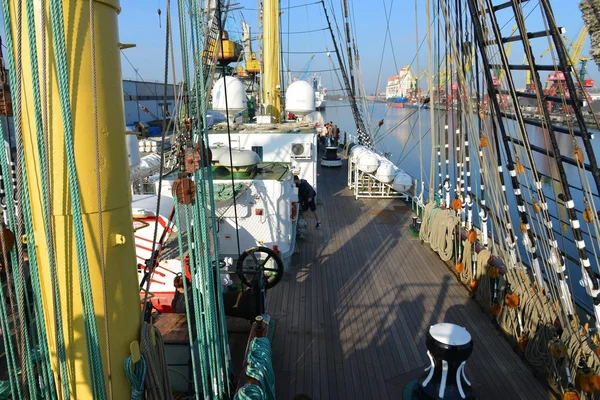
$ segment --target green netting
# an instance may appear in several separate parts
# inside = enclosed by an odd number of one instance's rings
[[[228,184],[214,184],[214,200],[217,201],[229,200],[233,199],[234,195],[240,194],[244,186],[244,185],[238,183],[234,185]]]

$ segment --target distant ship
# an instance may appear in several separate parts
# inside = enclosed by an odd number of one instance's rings
[[[408,99],[406,95],[411,89],[411,84],[413,80],[409,65],[408,67],[401,68],[398,74],[390,77],[388,77],[388,81],[386,89],[386,103],[392,107],[403,108]]]
[[[326,99],[327,89],[322,87],[320,75],[312,75],[312,85],[315,92],[315,106],[316,110],[322,110],[326,108]]]

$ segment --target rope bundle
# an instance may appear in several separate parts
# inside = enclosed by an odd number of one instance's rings
[[[135,372],[133,369],[134,368],[132,358],[133,357],[129,356],[124,360],[124,366],[128,381],[131,388],[131,400],[142,400],[144,392],[144,386],[146,375],[147,368],[146,361],[142,355],[140,359],[136,364]]]
[[[465,240],[463,243],[463,248],[462,261],[464,264],[464,269],[459,275],[460,281],[466,284],[473,279],[477,279],[478,280],[481,275],[478,267],[475,274],[473,274],[472,261],[472,249],[470,241]]]
[[[143,322],[141,326],[141,335],[140,352],[147,363],[146,400],[161,400],[172,399],[171,388],[169,380],[168,369],[164,349],[164,342],[159,330],[154,325]],[[133,394],[134,390],[132,388],[132,399],[134,399]],[[154,334],[154,340],[151,338]],[[143,380],[141,385],[143,389]]]
[[[456,216],[454,211],[450,210],[443,210],[439,209],[432,217],[431,224],[430,243],[432,250],[436,251],[443,261],[448,261],[452,258],[454,246],[455,227],[460,223],[460,219]]]
[[[419,236],[421,240],[425,243],[430,243],[430,239],[431,231],[430,226],[431,222],[431,218],[437,211],[437,206],[435,202],[429,202],[425,207],[421,225],[420,227]]]

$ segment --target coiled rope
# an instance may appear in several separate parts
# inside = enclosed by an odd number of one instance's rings
[[[172,395],[170,391],[171,386],[169,381],[168,368],[165,355],[163,338],[158,329],[153,325],[142,321],[141,328],[141,334],[140,353],[147,362],[146,365],[147,370],[146,377],[146,400],[161,400],[172,399]],[[132,399],[134,399],[134,391],[132,386]]]
[[[431,225],[431,219],[434,214],[434,209],[437,213],[437,206],[435,202],[430,202],[425,206],[422,221],[420,228],[419,235],[420,239],[425,243],[430,243],[430,239],[431,231],[430,227]]]
[[[448,210],[437,209],[438,211],[432,215],[430,232],[430,243],[431,249],[437,252],[443,261],[448,261],[453,257],[455,229],[460,222],[460,218],[456,216],[454,211]]]
[[[133,361],[131,356],[128,356],[124,361],[124,367],[129,384],[131,388],[131,400],[143,400],[145,378],[146,378],[147,367],[146,362],[143,356],[141,356],[139,361],[135,365],[135,372]]]
[[[462,261],[464,265],[463,271],[458,275],[462,283],[467,284],[473,279],[478,279],[480,275],[477,270],[474,275],[473,273],[472,258],[472,250],[470,241],[465,240],[463,243],[463,250]]]

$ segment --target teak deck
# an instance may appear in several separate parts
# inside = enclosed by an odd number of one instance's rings
[[[466,327],[472,336],[475,347],[466,369],[478,399],[544,399],[555,398],[542,382],[537,379],[504,337],[492,324],[489,314],[482,311],[434,252],[408,232],[413,213],[399,201],[370,199],[355,200],[346,184],[346,163],[340,169],[321,168],[318,184],[318,212],[323,223],[320,230],[315,229],[315,220],[309,211],[305,217],[309,225],[305,240],[298,242],[298,252],[281,282],[268,293],[268,312],[277,323],[273,343],[273,358],[276,380],[277,398],[286,400],[302,393],[315,399],[401,399],[403,386],[420,375],[429,362],[426,353],[425,336],[429,326],[439,322],[450,322]]]

